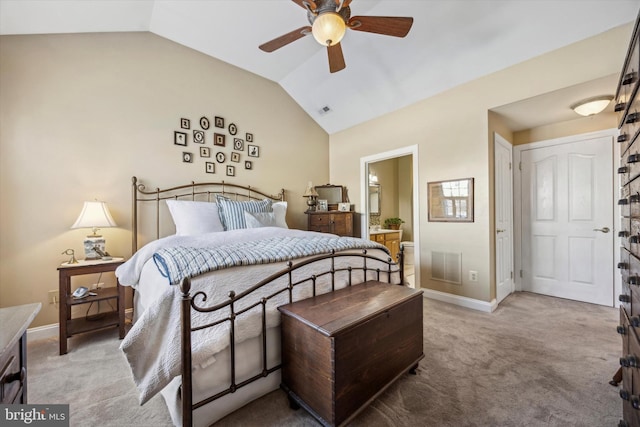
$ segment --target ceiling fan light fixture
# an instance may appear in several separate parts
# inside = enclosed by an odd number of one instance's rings
[[[578,114],[584,116],[589,116],[597,114],[603,111],[609,104],[614,97],[610,95],[605,95],[587,99],[579,102],[571,106],[571,109],[575,111]]]
[[[338,44],[342,39],[346,31],[346,25],[342,16],[334,12],[326,12],[317,16],[314,21],[312,27],[312,33],[317,42],[324,46],[332,46]]]

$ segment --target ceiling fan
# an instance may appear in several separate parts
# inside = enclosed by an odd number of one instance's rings
[[[352,0],[291,0],[307,10],[307,17],[311,26],[304,26],[274,39],[259,46],[260,49],[266,52],[272,52],[307,35],[312,34],[319,43],[327,47],[330,72],[333,73],[341,70],[346,67],[340,43],[347,29],[368,32],[397,37],[405,37],[411,28],[414,19],[410,17],[351,16],[350,4]]]

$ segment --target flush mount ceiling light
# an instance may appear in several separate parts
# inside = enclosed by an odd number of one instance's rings
[[[578,114],[584,116],[589,116],[597,114],[601,112],[608,106],[610,102],[614,97],[610,95],[605,95],[587,99],[579,102],[571,106],[571,109],[575,111]]]

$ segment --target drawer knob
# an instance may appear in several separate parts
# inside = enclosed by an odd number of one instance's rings
[[[626,134],[622,134],[617,137],[617,142],[620,143],[624,142],[628,139],[628,135]]]
[[[634,236],[630,236],[629,241],[630,243],[635,244],[639,243],[640,237],[637,235],[632,235]]]
[[[634,316],[630,318],[630,322],[633,327],[636,328],[640,326],[640,317],[636,316]]]
[[[626,333],[626,329],[625,326],[621,325],[618,325],[616,329],[618,334],[623,335],[627,334]]]
[[[629,427],[629,426],[628,422],[624,420],[620,420],[618,424],[618,427]]]
[[[628,280],[628,283],[631,285],[636,285],[636,287],[639,283],[640,282],[638,276],[630,276]]]
[[[626,107],[626,103],[622,102],[619,103],[618,103],[614,106],[614,110],[615,112],[619,112],[623,111]]]
[[[623,199],[619,199],[618,201],[618,205],[627,205],[628,203],[628,199],[624,198]]]
[[[2,383],[6,383],[5,384],[20,380],[19,381],[23,383],[26,377],[26,368],[22,367],[20,371],[10,374],[6,375],[5,378],[2,379]]]
[[[627,391],[623,389],[621,389],[619,393],[620,396],[623,400],[627,400],[627,402],[630,398],[630,393]]]
[[[629,236],[629,235],[628,231],[624,230],[618,232],[618,237],[622,237],[625,238]]]
[[[627,263],[623,262],[620,262],[617,264],[617,268],[620,269],[627,269]]]
[[[621,84],[623,85],[627,85],[631,84],[635,82],[637,73],[635,72],[631,72],[625,75],[624,74]]]
[[[624,166],[623,167],[619,167],[617,170],[618,175],[619,174],[623,174],[628,172],[628,167]]]
[[[640,161],[640,155],[636,153],[637,154],[631,154],[627,159],[627,163],[634,163]]]
[[[627,116],[625,123],[630,124],[637,122],[640,117],[640,114],[638,113],[632,113]]]
[[[632,194],[634,195],[630,195],[629,199],[629,203],[639,203],[640,201],[640,194]]]
[[[629,295],[624,294],[620,294],[622,295],[619,295],[619,301],[622,302],[626,303],[630,302],[630,298]]]
[[[640,398],[636,395],[632,395],[630,399],[631,404],[634,409],[639,410],[640,408]]]

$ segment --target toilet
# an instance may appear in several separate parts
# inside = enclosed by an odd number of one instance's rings
[[[404,274],[405,282],[409,287],[415,288],[415,278],[414,255],[414,241],[404,241],[400,243],[404,249]]]

